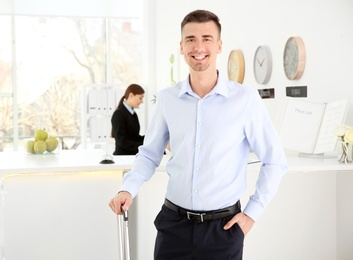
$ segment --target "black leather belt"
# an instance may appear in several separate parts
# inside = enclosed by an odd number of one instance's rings
[[[230,216],[240,211],[241,207],[240,201],[237,201],[237,203],[229,207],[217,210],[211,211],[204,211],[206,212],[198,211],[192,211],[182,208],[178,206],[166,199],[164,205],[168,208],[182,216],[199,223],[216,219],[218,219]]]

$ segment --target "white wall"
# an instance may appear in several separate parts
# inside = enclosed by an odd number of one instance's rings
[[[156,52],[155,60],[156,64],[156,87],[155,92],[170,85],[169,75],[170,71],[169,57],[173,53],[179,58],[180,66],[175,66],[180,73],[176,79],[181,80],[186,77],[188,71],[183,59],[179,54],[180,28],[180,22],[187,13],[195,9],[207,9],[214,12],[219,16],[222,26],[223,51],[218,58],[218,67],[223,76],[227,77],[227,67],[228,55],[232,49],[242,49],[246,64],[244,84],[258,88],[275,88],[276,99],[264,100],[271,116],[275,119],[280,99],[285,97],[285,86],[308,86],[308,100],[320,102],[326,102],[347,97],[351,99],[349,112],[346,120],[348,124],[353,125],[353,32],[353,1],[349,0],[269,0],[265,1],[261,0],[244,1],[236,0],[223,0],[217,1],[207,0],[191,0],[186,5],[184,1],[154,0],[156,7],[156,16],[155,20],[156,36],[155,40]],[[295,81],[291,81],[286,78],[283,70],[282,57],[285,43],[288,38],[295,35],[302,36],[306,49],[306,66],[302,79]],[[265,86],[257,84],[253,74],[252,63],[255,50],[260,45],[269,45],[273,58],[273,67],[271,79]]]

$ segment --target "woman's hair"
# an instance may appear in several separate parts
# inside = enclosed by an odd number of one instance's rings
[[[183,30],[184,26],[188,23],[196,22],[197,23],[205,23],[211,21],[213,21],[216,25],[218,29],[219,33],[219,37],[221,37],[221,25],[218,16],[211,12],[206,10],[196,10],[191,12],[185,16],[181,23],[181,31]]]
[[[122,104],[124,100],[128,98],[130,93],[134,94],[132,95],[137,95],[144,94],[145,92],[143,88],[140,85],[136,84],[132,84],[128,86],[125,92],[124,96],[122,96],[119,102],[117,107],[120,107]]]

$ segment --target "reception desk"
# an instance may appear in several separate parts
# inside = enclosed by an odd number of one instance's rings
[[[108,202],[116,192],[121,182],[123,173],[131,167],[134,156],[114,156],[115,164],[104,165],[99,163],[105,152],[101,150],[62,151],[56,155],[29,155],[19,152],[0,153],[0,190],[1,194],[0,207],[0,259],[5,260],[75,260],[118,259],[117,219],[108,206]],[[283,179],[277,195],[246,238],[244,245],[244,260],[250,260],[317,259],[338,260],[353,259],[353,165],[339,164],[335,158],[323,159],[299,157],[295,154],[288,153],[289,172]],[[130,211],[130,223],[132,260],[152,260],[155,233],[153,221],[163,202],[166,189],[167,177],[165,173],[165,165],[168,159],[167,154],[151,180],[143,185]],[[248,190],[242,199],[242,205],[246,203],[248,196],[253,192],[260,164],[249,164],[248,173]]]
[[[110,260],[119,259],[118,252],[117,219],[109,207],[108,202],[116,193],[121,184],[123,173],[131,167],[134,156],[114,156],[115,164],[100,164],[105,152],[101,150],[65,150],[57,154],[32,155],[21,152],[10,152],[0,153],[0,260],[95,260],[99,259]],[[138,241],[137,234],[137,227],[141,224],[137,220],[138,216],[137,211],[142,214],[143,209],[138,209],[139,199],[137,198],[131,211],[130,218],[132,249],[132,259],[138,259],[137,252]],[[166,159],[164,158],[153,180],[163,173]],[[154,232],[152,224],[150,223],[150,229],[142,229]],[[163,187],[158,191],[163,193]]]
[[[303,158],[291,153],[287,153],[289,172],[284,176],[277,194],[264,213],[248,235],[245,241],[244,260],[280,260],[284,259],[297,260],[349,260],[353,258],[353,164],[339,164],[335,158],[322,159],[314,158]],[[248,191],[244,199],[244,204],[253,190],[258,172],[259,165],[250,165],[248,177]]]

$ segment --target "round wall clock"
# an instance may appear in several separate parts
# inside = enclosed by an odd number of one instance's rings
[[[237,49],[231,51],[229,56],[228,63],[228,79],[239,83],[243,83],[245,71],[245,63],[243,54],[241,50]]]
[[[258,47],[255,53],[253,64],[253,68],[256,81],[260,84],[267,84],[271,76],[272,70],[272,56],[269,47],[263,45]]]
[[[284,70],[286,77],[290,80],[296,80],[300,79],[304,71],[305,67],[306,57],[306,53],[304,43],[303,41],[300,37],[296,36],[294,37],[290,37],[287,41],[285,45],[283,57],[283,62]]]

